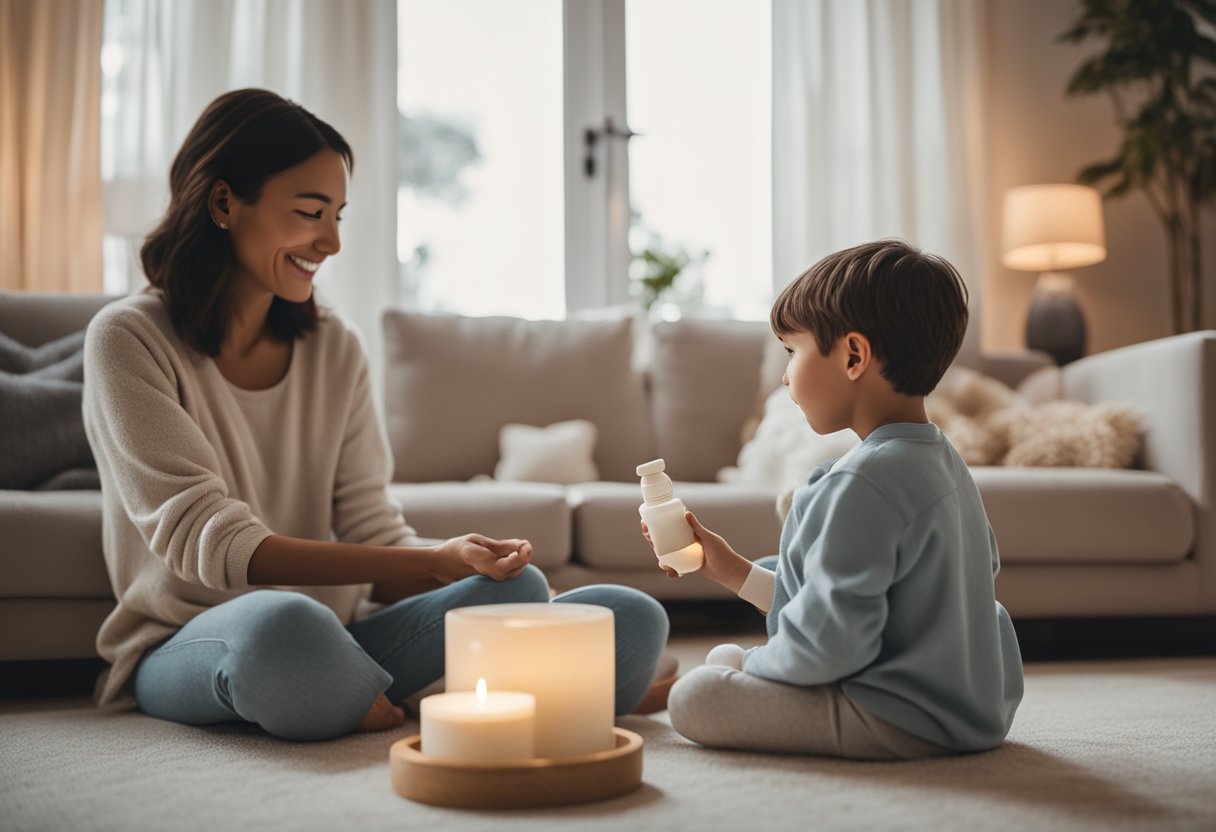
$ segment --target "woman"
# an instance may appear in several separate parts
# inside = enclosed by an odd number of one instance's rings
[[[277,737],[306,740],[395,727],[405,720],[399,703],[443,674],[443,618],[448,609],[476,604],[548,601],[550,591],[525,539],[496,540],[472,533],[431,546],[419,540],[386,495],[391,468],[385,437],[375,415],[366,358],[355,332],[313,300],[313,278],[327,257],[339,252],[339,220],[353,163],[350,146],[334,129],[303,108],[265,90],[239,90],[216,98],[192,128],[171,167],[169,211],[140,251],[150,290],[107,306],[90,325],[86,341],[85,423],[103,483],[103,540],[107,566],[118,604],[98,633],[99,653],[112,664],[99,685],[103,703],[130,694],[145,713],[188,724],[249,720]],[[628,588],[599,585],[555,598],[612,607],[617,623],[617,711],[630,713],[646,695],[669,625],[656,601]],[[362,618],[356,613],[368,598],[391,604]]]

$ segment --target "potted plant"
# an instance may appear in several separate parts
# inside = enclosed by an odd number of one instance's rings
[[[1134,188],[1144,192],[1166,233],[1173,332],[1201,329],[1202,297],[1200,215],[1216,194],[1216,79],[1211,72],[1216,63],[1216,41],[1201,29],[1216,27],[1216,3],[1211,0],[1083,0],[1081,15],[1059,39],[1073,44],[1096,38],[1105,48],[1082,63],[1067,84],[1068,95],[1109,94],[1123,135],[1119,149],[1113,158],[1084,167],[1077,176],[1081,184],[1104,185],[1105,198],[1122,196]]]

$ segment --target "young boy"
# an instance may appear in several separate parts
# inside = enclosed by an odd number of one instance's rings
[[[768,644],[746,651],[735,645],[721,645],[673,687],[668,707],[673,727],[685,737],[708,746],[869,759],[911,759],[994,748],[1004,740],[1023,692],[1021,656],[1010,618],[993,594],[999,553],[976,486],[961,457],[926,415],[924,403],[959,350],[968,321],[967,290],[952,265],[898,240],[863,244],[826,257],[789,285],[775,301],[770,323],[791,357],[782,381],[816,433],[852,428],[863,441],[845,456],[816,470],[795,497],[783,530],[775,574],[737,554],[724,539],[686,515],[705,551],[704,574],[767,612]]]

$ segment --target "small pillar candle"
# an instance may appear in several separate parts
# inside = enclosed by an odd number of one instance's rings
[[[513,691],[488,691],[485,679],[479,679],[475,690],[432,695],[420,700],[421,753],[432,758],[456,762],[491,763],[529,759],[534,756],[536,698],[529,693]]]
[[[560,603],[532,603],[466,607],[449,611],[445,618],[445,658],[446,688],[450,691],[471,690],[479,678],[485,678],[492,689],[520,690],[536,697],[536,757],[565,758],[610,750],[615,747],[614,723],[615,705],[615,630],[612,610],[596,605]]]

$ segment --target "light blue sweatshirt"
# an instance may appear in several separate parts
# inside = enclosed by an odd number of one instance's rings
[[[1023,693],[1022,662],[1009,613],[995,600],[993,578],[999,567],[997,546],[976,486],[965,463],[934,424],[899,423],[881,426],[836,463],[820,467],[796,494],[783,530],[773,603],[767,619],[769,642],[748,652],[742,670],[757,677],[808,687],[837,682],[850,701],[909,733],[957,752],[997,747],[1006,736]]]

